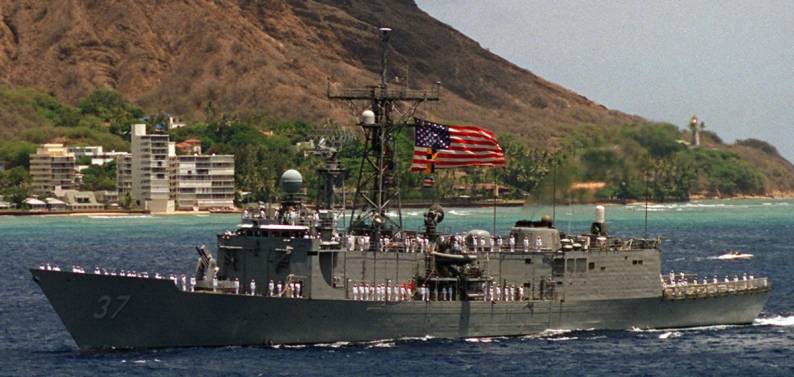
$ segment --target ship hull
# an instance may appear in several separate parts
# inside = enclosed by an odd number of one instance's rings
[[[474,301],[431,301],[377,302],[273,298],[257,296],[185,292],[180,290],[169,280],[100,275],[40,270],[30,271],[80,349],[106,349],[325,343],[344,341],[353,342],[428,336],[442,338],[509,336],[536,334],[548,329],[600,329],[669,328],[752,323],[762,309],[769,296],[768,290],[693,299],[668,300],[661,297],[617,300],[492,302]]]

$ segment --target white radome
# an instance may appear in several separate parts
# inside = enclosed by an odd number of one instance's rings
[[[362,123],[366,125],[371,125],[375,123],[375,115],[373,111],[369,110],[366,110],[362,112],[361,117]]]

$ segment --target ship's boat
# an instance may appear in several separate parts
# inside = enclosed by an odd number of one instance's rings
[[[75,268],[68,272],[46,264],[30,271],[80,349],[95,349],[319,343],[426,337],[446,338],[512,336],[540,333],[548,329],[605,329],[666,328],[752,323],[767,301],[772,286],[764,277],[747,276],[711,280],[687,274],[661,273],[661,239],[610,236],[604,208],[599,206],[590,230],[576,235],[559,231],[550,218],[517,221],[507,234],[493,234],[483,229],[444,235],[436,230],[445,212],[438,204],[425,211],[423,231],[403,230],[395,177],[395,135],[401,126],[389,115],[399,101],[419,103],[438,99],[438,89],[421,91],[390,87],[386,80],[386,50],[380,86],[328,92],[331,98],[372,103],[360,119],[366,140],[348,227],[340,229],[336,189],[342,170],[336,160],[336,150],[320,141],[315,152],[325,161],[318,169],[321,184],[317,207],[311,208],[304,203],[301,173],[290,169],[282,175],[280,204],[246,209],[236,229],[218,234],[216,254],[201,246],[193,276],[165,276]],[[382,28],[382,40],[387,44],[389,29]]]
[[[743,252],[734,250],[730,251],[728,251],[728,252],[717,257],[717,259],[724,260],[748,260],[753,258],[753,254]]]

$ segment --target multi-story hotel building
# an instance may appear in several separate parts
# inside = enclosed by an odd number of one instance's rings
[[[134,204],[141,208],[154,212],[172,212],[174,208],[174,202],[171,193],[170,179],[171,181],[170,163],[175,154],[174,146],[170,142],[167,134],[156,134],[146,135],[146,124],[134,124],[132,128],[131,143],[131,197]]]
[[[116,158],[116,176],[117,180],[116,185],[119,200],[124,200],[127,194],[131,195],[132,183],[132,155],[126,153],[125,155],[121,155]]]
[[[234,155],[203,155],[178,155],[175,160],[175,171],[173,190],[175,194],[177,209],[196,209],[225,208],[232,207],[235,193],[234,182]]]
[[[47,195],[52,192],[58,187],[65,190],[75,188],[75,156],[62,144],[43,144],[38,147],[36,153],[30,156],[30,170],[32,185],[32,190],[35,195]]]

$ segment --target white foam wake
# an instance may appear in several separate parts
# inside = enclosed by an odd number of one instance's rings
[[[658,338],[663,340],[666,339],[682,336],[680,331],[668,331],[659,335]]]
[[[778,315],[773,317],[765,318],[758,318],[754,320],[754,325],[767,326],[778,326],[783,327],[794,326],[794,316],[786,316],[786,317]]]

